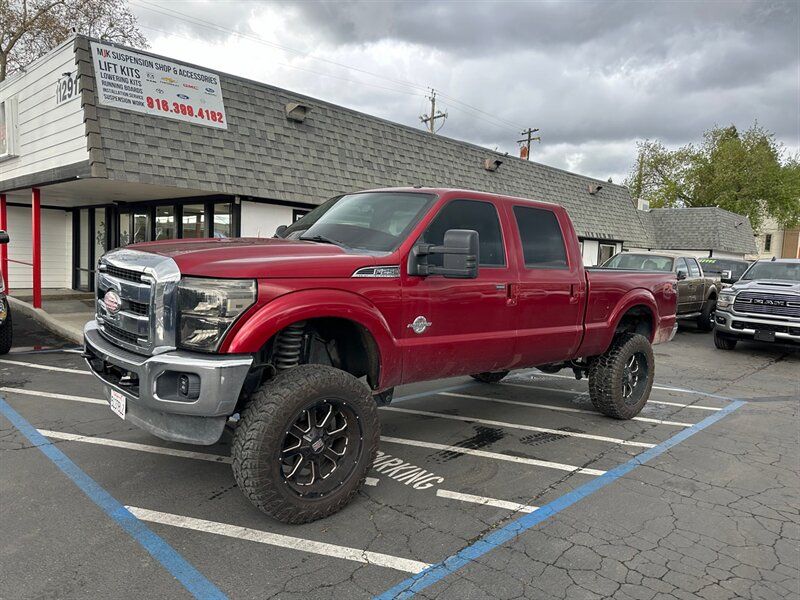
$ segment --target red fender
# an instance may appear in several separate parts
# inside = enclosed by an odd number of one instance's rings
[[[276,333],[295,322],[316,318],[342,318],[363,326],[371,335],[377,346],[379,354],[379,385],[381,389],[395,385],[401,381],[402,369],[401,353],[386,321],[378,309],[363,297],[355,293],[334,289],[313,289],[288,293],[266,302],[245,318],[226,338],[220,351],[224,353],[255,353]]]
[[[581,356],[594,356],[604,353],[611,345],[617,326],[626,313],[635,306],[643,306],[649,309],[652,315],[651,327],[653,334],[650,338],[651,343],[658,330],[660,317],[657,303],[653,295],[648,289],[637,288],[630,291],[619,300],[605,321],[587,324],[585,338],[577,354]]]

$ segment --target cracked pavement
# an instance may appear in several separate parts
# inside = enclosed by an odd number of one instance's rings
[[[656,384],[749,401],[743,407],[597,492],[419,593],[419,598],[656,599],[800,598],[800,350],[742,342],[733,353],[714,349],[711,337],[687,327],[669,344],[656,347]],[[421,491],[374,470],[378,485],[365,487],[351,505],[334,517],[299,527],[273,522],[254,509],[236,489],[229,465],[71,441],[53,440],[75,463],[123,504],[356,549],[384,554],[429,563],[436,563],[522,515],[509,509],[436,496],[439,489],[540,507],[593,478],[588,475],[407,444],[381,443],[382,451],[444,479]],[[0,415],[0,598],[178,598],[190,596],[165,570],[94,505]],[[480,423],[489,420],[658,444],[682,430],[678,426],[651,422],[611,420],[591,412],[562,412],[524,406],[523,402],[590,411],[585,382],[528,371],[498,385],[479,384],[465,378],[404,386],[395,397],[462,384],[463,397],[434,394],[398,402],[397,407],[472,417],[471,423],[382,410],[382,435],[607,471],[639,453],[642,448]],[[148,524],[230,598],[288,599],[369,598],[405,579],[410,573],[372,564],[160,524]],[[37,428],[156,446],[228,455],[230,436],[205,449],[159,441],[118,418],[101,405],[3,392],[10,405]],[[100,387],[91,376],[0,364],[0,387],[100,398]],[[694,424],[729,403],[721,397],[655,389],[651,399],[673,404],[648,404],[642,417]],[[82,370],[80,356],[67,353],[11,354],[4,359]],[[21,317],[16,324],[19,346],[64,344]]]

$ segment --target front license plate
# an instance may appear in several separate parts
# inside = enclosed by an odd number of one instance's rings
[[[758,341],[769,342],[775,342],[775,332],[771,331],[764,331],[756,330],[754,335],[754,339]]]
[[[125,420],[126,406],[126,397],[122,394],[115,390],[111,390],[110,395],[110,400],[109,402],[111,410],[121,418]]]

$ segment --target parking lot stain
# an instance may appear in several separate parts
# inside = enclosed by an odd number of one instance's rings
[[[454,444],[449,444],[460,448],[475,449],[481,449],[490,445],[502,439],[506,436],[506,432],[502,429],[477,425],[472,428],[475,430],[475,435]],[[429,459],[440,464],[465,456],[464,454],[457,452],[443,450],[435,453],[428,456]]]

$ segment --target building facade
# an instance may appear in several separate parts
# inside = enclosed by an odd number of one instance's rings
[[[770,219],[765,222],[762,233],[757,238],[757,249],[759,258],[800,258],[800,226],[789,228],[783,227],[774,220]]]
[[[12,235],[4,264],[11,289],[47,287],[92,291],[95,261],[105,250],[135,242],[175,238],[239,236],[271,237],[279,225],[289,224],[328,198],[350,191],[392,186],[424,186],[465,188],[561,203],[568,211],[580,237],[585,265],[596,265],[625,247],[655,247],[651,214],[636,210],[625,187],[520,159],[388,121],[268,85],[79,36],[62,45],[0,85],[0,129],[5,135],[0,145],[0,225]]]

